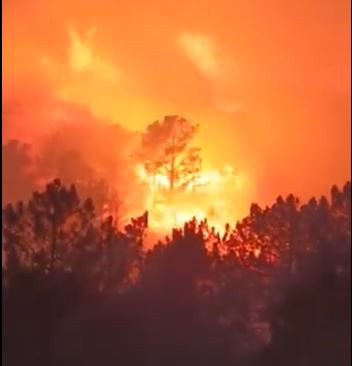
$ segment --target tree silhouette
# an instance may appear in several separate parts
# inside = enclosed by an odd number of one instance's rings
[[[143,160],[147,172],[153,176],[160,173],[168,177],[170,191],[187,183],[194,178],[200,168],[200,158],[199,153],[200,149],[187,149],[188,145],[195,135],[198,129],[198,126],[179,116],[166,116],[161,122],[157,121],[149,125],[142,137],[141,152],[140,154]]]
[[[101,218],[96,216],[92,200],[80,201],[74,186],[67,188],[56,179],[40,192],[35,192],[28,203],[9,204],[3,210],[3,244],[6,261],[3,271],[3,361],[5,365],[29,364],[44,365],[113,365],[117,363],[132,365],[234,365],[246,366],[297,365],[348,365],[350,361],[350,271],[351,199],[350,182],[341,189],[333,186],[330,200],[324,197],[301,203],[292,194],[285,199],[279,197],[273,205],[264,209],[255,204],[251,205],[250,214],[233,228],[227,225],[222,236],[205,221],[188,221],[182,229],[174,229],[171,235],[147,252],[143,246],[148,227],[148,212],[134,219],[121,230],[112,216]]]
[[[72,233],[76,230],[84,230],[80,225],[83,220],[78,221],[79,216],[83,214],[74,185],[67,189],[61,185],[61,183],[58,179],[47,185],[46,190],[42,192],[35,192],[32,197],[27,206],[20,202],[16,207],[9,205],[3,210],[4,228],[4,248],[11,252],[15,251],[17,255],[22,257],[21,263],[25,266],[39,266],[45,272],[52,273],[60,263],[63,267],[66,263],[65,255],[71,248]],[[85,214],[90,210],[85,203]]]
[[[330,365],[334,363],[341,365],[347,365],[351,363],[350,338],[350,324],[351,320],[350,313],[351,302],[350,285],[350,268],[335,262],[331,257],[328,265],[326,258],[319,256],[310,258],[305,269],[301,268],[288,287],[284,288],[281,299],[272,309],[271,329],[272,335],[272,341],[260,364],[267,365],[275,364],[298,365]],[[336,247],[342,244],[336,241]]]
[[[39,159],[37,159],[37,174],[48,178],[59,177],[64,184],[74,184],[77,189],[80,193],[80,197],[83,199],[91,198],[94,202],[96,213],[100,216],[106,212],[117,214],[122,210],[122,201],[118,195],[116,190],[109,185],[106,179],[99,177],[95,170],[83,157],[78,150],[73,149],[65,150],[61,150],[58,143],[54,140],[52,144],[47,144]]]

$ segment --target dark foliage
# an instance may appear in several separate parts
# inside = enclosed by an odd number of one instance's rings
[[[278,198],[274,205],[264,209],[252,204],[249,216],[232,229],[227,225],[225,235],[220,236],[204,222],[193,220],[146,253],[143,249],[143,242],[148,224],[148,214],[132,220],[123,230],[117,229],[113,218],[102,219],[96,214],[92,200],[80,201],[74,186],[67,188],[55,179],[44,191],[34,193],[29,202],[6,206],[3,210],[3,248],[6,261],[3,271],[3,329],[3,365],[153,365],[253,365],[257,366],[350,365],[350,262],[351,190],[349,182],[340,190],[336,187],[332,188],[331,199],[313,199],[302,205],[294,196]]]

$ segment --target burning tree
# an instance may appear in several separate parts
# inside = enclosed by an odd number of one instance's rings
[[[179,116],[167,116],[161,121],[156,121],[148,126],[147,129],[142,136],[141,151],[140,155],[143,160],[144,167],[147,173],[153,177],[155,184],[155,179],[157,175],[161,175],[167,178],[170,193],[177,188],[183,190],[189,183],[195,185],[195,179],[201,168],[200,148],[188,147],[198,130],[198,126]]]

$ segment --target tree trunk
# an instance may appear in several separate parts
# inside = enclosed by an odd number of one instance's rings
[[[170,172],[170,191],[172,192],[174,190],[175,176],[175,158],[173,154],[171,161]]]
[[[52,226],[52,233],[53,235],[51,247],[50,269],[50,273],[53,273],[54,271],[55,264],[55,260],[57,245],[57,225],[55,216],[53,217]]]
[[[175,151],[175,141],[174,132],[173,130],[172,143],[172,151],[170,169],[170,190],[172,193],[174,189],[175,177],[175,158],[176,160]]]

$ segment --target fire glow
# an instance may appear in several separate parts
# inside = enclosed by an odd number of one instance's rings
[[[152,230],[163,231],[169,230],[174,227],[182,227],[184,223],[194,218],[198,221],[207,219],[211,225],[219,232],[223,231],[229,217],[235,220],[240,219],[240,213],[235,214],[229,211],[233,209],[225,196],[230,192],[233,196],[242,194],[246,187],[246,176],[241,174],[236,173],[232,167],[228,166],[221,170],[204,170],[193,181],[188,183],[183,189],[176,189],[171,193],[169,189],[170,185],[170,181],[168,176],[159,173],[154,176],[150,175],[142,165],[136,166],[136,174],[139,180],[147,186],[147,196],[145,205],[149,213],[149,225]]]

